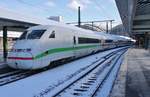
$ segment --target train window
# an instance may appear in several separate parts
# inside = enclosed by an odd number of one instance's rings
[[[19,40],[22,40],[26,38],[27,32],[28,31],[24,31],[22,35],[20,36]]]
[[[78,38],[79,44],[90,43],[98,43],[102,42],[98,39],[88,38],[80,37]]]
[[[106,43],[110,43],[114,41],[112,40],[105,40]]]
[[[99,43],[101,43],[101,40],[99,40]]]
[[[17,38],[12,38],[12,41],[17,41],[19,39]]]
[[[49,37],[50,38],[55,38],[55,31],[52,31],[52,32]]]
[[[43,34],[46,30],[32,30],[30,34],[29,32],[27,39],[40,39]]]

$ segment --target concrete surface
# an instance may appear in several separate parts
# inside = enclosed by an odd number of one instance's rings
[[[119,74],[115,82],[115,84],[112,90],[110,97],[150,97],[150,52],[148,50],[140,49],[136,49],[132,48],[134,49],[129,49],[125,56],[124,62],[123,63],[120,69]]]

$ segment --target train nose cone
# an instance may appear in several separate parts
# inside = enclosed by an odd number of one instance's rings
[[[20,61],[15,61],[15,65],[17,69],[32,69],[32,67],[33,61],[29,60],[18,60]]]
[[[31,53],[24,52],[20,52],[18,53],[9,55],[8,58],[8,65],[13,68],[20,69],[32,69],[33,61],[33,57]]]

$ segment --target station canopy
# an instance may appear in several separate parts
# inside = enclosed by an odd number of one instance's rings
[[[150,0],[115,0],[120,14],[124,27],[125,25],[126,30],[130,35],[135,34],[144,34],[146,32],[150,32]]]
[[[13,31],[21,31],[26,28],[37,25],[48,25],[53,23],[57,23],[56,22],[45,18],[40,18],[26,15],[22,13],[17,13],[13,11],[11,11],[7,9],[1,8],[0,6],[0,12],[1,10],[0,15],[0,30],[2,30],[3,26],[7,26],[8,28],[8,30]]]
[[[150,0],[137,0],[135,12],[135,15],[133,19],[133,29],[132,27],[133,33],[137,33],[150,32]]]

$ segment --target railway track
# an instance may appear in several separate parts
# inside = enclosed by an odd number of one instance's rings
[[[5,68],[0,68],[0,75],[10,72],[12,72],[16,70],[9,67],[3,67]]]
[[[122,56],[126,51],[123,52],[123,53],[118,56],[117,57],[115,61],[114,59],[114,61],[107,71],[104,77],[102,78],[104,79],[100,79],[99,82],[94,90],[90,95],[89,97],[98,97],[96,96],[101,97],[108,97],[113,86],[115,80],[117,76],[120,66],[122,62],[121,63],[122,57]]]
[[[25,78],[38,73],[42,72],[42,70],[33,71],[29,71],[15,70],[17,71],[13,71],[3,74],[0,75],[0,86],[1,86],[14,82]],[[112,56],[113,54],[122,50],[121,48],[120,50],[118,50],[114,52],[112,52],[107,55],[103,57],[103,60],[105,60]],[[100,60],[99,58],[96,62],[100,61]]]
[[[99,83],[100,81],[100,83],[104,83],[105,81],[105,79],[107,79],[106,75],[109,75],[111,70],[112,69],[113,69],[117,61],[120,57],[125,51],[125,49],[121,49],[121,50],[116,51],[109,54],[103,57],[103,59],[96,61],[98,62],[93,63],[92,67],[89,67],[88,70],[84,70],[82,73],[82,75],[76,76],[77,78],[72,81],[69,81],[69,83],[56,88],[56,90],[55,88],[53,92],[52,90],[49,96],[54,97],[72,97],[76,96],[91,97],[95,97],[90,95],[95,91],[93,91],[90,89],[96,90],[94,89],[98,90],[95,88],[98,87]],[[122,53],[118,55],[118,54],[116,55],[114,54],[119,53],[121,52],[122,52]],[[92,87],[92,86],[96,86],[96,87]],[[92,95],[95,95],[96,91],[95,93]],[[62,89],[57,89],[60,88]],[[84,95],[86,94],[87,96]],[[94,84],[96,85],[93,85]],[[88,96],[89,95],[91,96]]]
[[[97,83],[100,79],[101,81],[104,76],[104,72],[108,72],[108,69],[107,71],[104,69],[108,68],[108,66],[113,62],[110,60],[114,60],[115,57],[111,57],[108,61],[109,62],[105,62],[99,66],[95,68],[90,72],[81,78],[70,85],[70,86],[59,93],[53,96],[56,97],[67,97],[72,96],[70,97],[75,96],[81,96],[88,97],[88,95],[89,95],[94,91],[91,91],[95,88],[92,86],[98,86],[95,84],[99,84]],[[100,76],[101,73],[101,78]]]
[[[1,74],[0,77],[0,79],[13,75],[17,74],[21,72],[21,70],[15,70],[13,71]]]
[[[18,80],[20,80],[27,77],[32,75],[36,73],[37,72],[29,71],[23,71],[19,70],[19,71],[10,72],[6,74],[0,75],[0,86],[2,86],[8,84],[12,82],[14,82]]]

